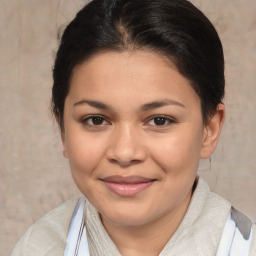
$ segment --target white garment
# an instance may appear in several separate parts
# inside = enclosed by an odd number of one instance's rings
[[[186,214],[180,225],[176,231],[163,249],[159,256],[215,256],[217,251],[225,224],[230,212],[231,204],[224,199],[210,191],[208,186],[204,180],[199,178],[197,186],[194,192]],[[11,256],[63,256],[66,245],[71,218],[78,200],[74,199],[67,202],[62,205],[48,214],[32,226],[28,230],[16,246]],[[87,233],[90,252],[90,256],[121,256],[118,250],[101,223],[99,215],[96,209],[86,200],[85,209]],[[249,256],[256,256],[256,234],[254,225],[253,230]]]
[[[86,228],[84,219],[84,215],[85,199],[81,198],[78,202],[75,209],[72,217],[68,235],[67,240],[67,242],[64,253],[64,256],[90,256],[88,242],[86,231]]]
[[[244,237],[237,226],[236,222],[232,219],[231,210],[224,227],[222,235],[217,252],[216,256],[248,256],[252,238],[252,229],[250,226],[250,233],[249,237]],[[67,240],[66,250],[65,248],[64,256],[90,256],[88,242],[86,232],[86,226],[84,221],[84,217],[85,199],[81,198],[78,202],[75,209],[72,219]]]
[[[249,255],[249,251],[252,239],[252,228],[250,228],[250,233],[249,237],[244,238],[240,231],[235,222],[232,218],[230,213],[224,227],[222,235],[216,256],[247,256]]]

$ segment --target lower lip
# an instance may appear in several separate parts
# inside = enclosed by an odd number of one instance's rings
[[[104,181],[105,184],[110,191],[113,192],[119,196],[126,197],[130,197],[135,196],[146,189],[152,185],[154,181],[140,183],[128,184],[123,184],[110,182]]]

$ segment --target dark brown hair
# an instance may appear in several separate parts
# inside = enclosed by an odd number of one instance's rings
[[[142,49],[156,52],[169,58],[175,63],[180,73],[189,80],[192,87],[201,99],[202,115],[205,123],[216,110],[217,106],[222,100],[224,96],[225,79],[224,76],[224,59],[222,46],[218,35],[214,27],[204,14],[189,2],[184,0],[93,0],[81,10],[66,28],[63,34],[57,54],[53,71],[52,106],[53,113],[58,117],[62,130],[63,128],[63,116],[65,100],[69,90],[72,72],[76,66],[95,54],[107,50],[121,51]]]

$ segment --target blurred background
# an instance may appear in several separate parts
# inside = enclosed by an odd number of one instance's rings
[[[16,242],[29,226],[47,212],[68,199],[79,194],[73,182],[69,171],[68,162],[63,158],[58,128],[53,119],[50,112],[50,102],[52,81],[51,74],[55,54],[58,45],[57,36],[74,16],[77,11],[88,1],[74,0],[0,0],[0,6],[0,222],[0,256],[8,256]],[[226,123],[217,149],[211,161],[205,160],[200,164],[199,172],[209,183],[212,189],[230,201],[238,209],[244,212],[255,221],[256,217],[256,10],[256,0],[193,0],[192,2],[208,16],[218,31],[223,44],[226,62],[226,78],[227,86],[225,103],[227,110]]]

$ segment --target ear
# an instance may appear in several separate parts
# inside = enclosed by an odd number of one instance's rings
[[[61,123],[59,114],[56,114],[55,112],[55,118],[60,128],[61,136],[62,143],[63,147],[63,155],[65,158],[69,158],[68,157],[66,150],[65,135],[64,126],[63,128]]]
[[[204,129],[203,139],[202,143],[201,152],[201,156],[200,154],[201,159],[209,158],[213,153],[216,147],[224,121],[225,117],[225,107],[223,104],[219,104],[216,111],[205,126]]]

